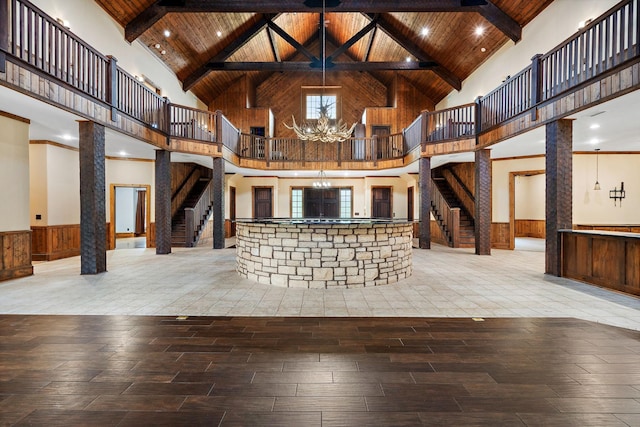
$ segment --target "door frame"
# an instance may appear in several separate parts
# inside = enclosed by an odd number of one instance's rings
[[[513,171],[509,172],[509,248],[507,249],[514,250],[515,248],[515,180],[517,176],[530,176],[544,174],[546,173],[546,170],[529,170],[527,171]]]
[[[151,221],[150,219],[151,207],[151,185],[145,184],[115,184],[113,182],[110,186],[110,226],[108,244],[107,250],[115,249],[116,233],[115,219],[116,191],[116,187],[133,188],[146,188],[146,203],[145,222],[146,244],[147,249],[154,246],[150,246],[149,234]]]

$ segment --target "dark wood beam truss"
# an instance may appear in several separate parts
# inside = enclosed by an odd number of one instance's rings
[[[321,12],[323,0],[162,0],[158,0],[143,11],[125,26],[125,37],[128,41],[132,42],[159,20],[168,13],[210,12],[211,13],[239,13],[246,12],[251,13],[274,14],[289,12]],[[478,12],[493,25],[514,41],[521,40],[521,26],[489,0],[416,0],[408,2],[400,2],[395,0],[328,0],[325,7],[331,12],[358,12],[367,13],[406,12]]]
[[[322,72],[322,63],[319,59],[317,62],[302,62],[294,61],[272,62],[210,62],[207,65],[209,71],[261,71],[282,72],[293,71]],[[432,61],[402,61],[398,62],[326,62],[325,67],[327,71],[372,71],[395,70],[399,71],[418,70],[430,70],[438,67],[439,65]]]
[[[227,45],[217,54],[211,58],[206,62],[219,62],[224,61],[227,59],[259,33],[268,26],[275,15],[263,15],[259,20],[242,34]],[[183,80],[183,90],[188,91],[210,72],[210,68],[206,64],[201,66]]]
[[[426,53],[416,44],[407,38],[390,23],[386,14],[379,15],[377,17],[371,14],[366,15],[372,20],[377,19],[377,26],[397,43],[413,56],[417,58],[420,62],[437,64],[437,62]],[[435,73],[452,87],[457,90],[461,90],[461,80],[455,74],[445,67],[439,64],[431,69]]]

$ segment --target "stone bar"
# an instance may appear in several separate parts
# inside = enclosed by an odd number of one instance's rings
[[[243,277],[260,283],[284,287],[311,288],[325,289],[339,287],[349,288],[384,285],[397,282],[410,276],[412,272],[412,238],[413,224],[409,222],[361,222],[357,223],[296,221],[262,221],[250,222],[238,221],[236,226],[237,246],[237,271]]]

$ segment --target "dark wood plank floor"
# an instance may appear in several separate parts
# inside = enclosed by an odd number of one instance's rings
[[[640,333],[573,319],[490,319],[366,318],[240,318],[196,317],[50,316],[0,315],[0,425],[92,426],[194,426],[198,425],[363,426],[611,426],[640,425]]]

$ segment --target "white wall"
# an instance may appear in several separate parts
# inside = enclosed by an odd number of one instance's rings
[[[413,185],[415,199],[414,206],[417,213],[419,197],[416,178],[412,174],[404,177],[376,177],[354,178],[339,178],[329,177],[328,179],[334,187],[353,187],[353,216],[358,217],[371,217],[371,186],[392,187],[392,208],[396,218],[407,218],[407,188]],[[311,187],[316,178],[290,178],[264,177],[244,177],[235,175],[227,179],[227,190],[230,185],[236,188],[237,218],[250,218],[253,214],[252,187],[273,187],[274,207],[273,217],[290,217],[290,196],[292,187]],[[229,199],[226,195],[225,216],[229,218]]]
[[[206,105],[198,100],[191,92],[184,92],[174,73],[155,55],[149,52],[148,48],[137,40],[130,44],[124,39],[124,29],[118,24],[93,0],[31,0],[34,4],[52,17],[63,19],[69,22],[70,30],[99,51],[105,55],[113,55],[118,61],[119,66],[132,75],[146,76],[162,89],[162,96],[166,96],[175,103],[207,110]]]
[[[22,231],[30,229],[30,208],[29,203],[30,199],[29,144],[29,124],[18,120],[0,115],[0,231]]]
[[[106,204],[106,221],[110,222],[110,189],[112,184],[133,185],[151,185],[150,192],[146,197],[150,197],[151,208],[149,213],[151,222],[155,222],[155,192],[154,188],[155,182],[155,164],[151,161],[143,161],[127,160],[105,159],[106,177],[105,176]]]
[[[601,185],[601,191],[593,190],[596,179],[596,158],[594,154],[573,154],[573,224],[621,225],[628,224],[640,224],[640,153],[636,154],[599,154],[599,181]],[[544,157],[492,161],[492,222],[509,222],[509,172],[518,171],[545,170],[545,161]],[[517,211],[516,219],[544,219],[545,189],[543,174],[536,177],[530,177],[531,184],[516,190],[516,210],[521,197],[526,197],[534,206],[525,207],[526,216],[521,216]],[[614,206],[614,201],[609,198],[609,190],[620,187],[621,182],[625,183],[626,196],[621,205]]]
[[[596,179],[596,156],[592,154],[584,155],[575,155],[573,165],[574,169],[573,178],[573,224],[640,224],[640,153],[636,154],[599,154],[599,175],[598,179],[601,185],[601,191],[593,190]],[[614,200],[609,198],[609,191],[616,188],[620,189],[621,181],[625,184],[626,198],[614,207]]]
[[[135,222],[136,194],[137,192],[135,188],[129,187],[116,187],[115,199],[116,217],[116,224],[115,229],[116,233],[133,233],[135,230]]]
[[[461,92],[453,90],[447,97],[437,104],[436,109],[442,109],[461,105],[472,102],[479,96],[484,96],[499,86],[507,75],[513,76],[528,66],[531,62],[531,58],[537,54],[543,54],[549,51],[578,31],[578,26],[581,21],[596,18],[618,3],[618,0],[555,0],[522,30],[522,38],[517,44],[510,40],[494,54],[469,77],[463,81]]]
[[[30,226],[44,226],[48,225],[48,197],[47,174],[48,163],[47,162],[47,145],[41,144],[29,144],[29,163],[30,185]],[[40,215],[41,219],[36,221],[36,215]]]
[[[55,225],[80,224],[80,185],[79,152],[52,145],[46,145],[47,153],[47,196],[48,216],[46,225]]]
[[[539,175],[525,176],[523,175],[515,177],[515,219],[540,220],[545,220],[545,198],[546,178],[546,174],[537,174]]]

